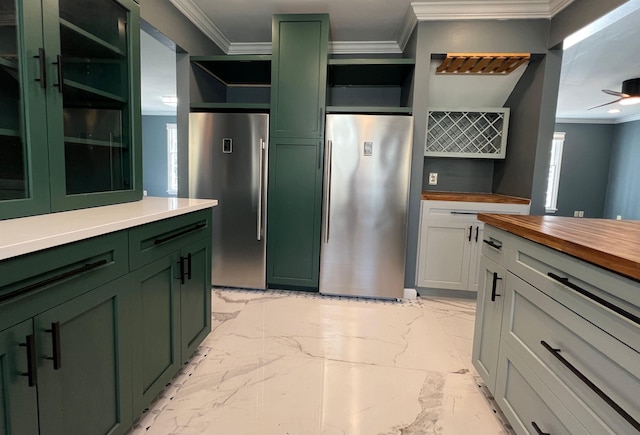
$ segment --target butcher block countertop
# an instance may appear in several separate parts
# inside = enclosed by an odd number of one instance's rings
[[[633,279],[640,281],[640,221],[625,221],[547,216],[479,214],[478,219],[487,224],[530,240]]]
[[[529,199],[503,195],[486,193],[449,192],[433,191],[424,191],[422,194],[422,200],[454,201],[469,202],[494,203],[513,204],[523,204],[527,205],[531,202]]]

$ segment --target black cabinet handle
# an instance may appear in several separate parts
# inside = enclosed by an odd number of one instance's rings
[[[637,421],[592,382],[574,366],[560,354],[561,350],[553,348],[547,343],[544,341],[540,341],[541,345],[547,350],[595,393],[638,431],[640,431],[640,423]]]
[[[154,240],[154,244],[157,245],[164,243],[171,240],[182,236],[205,227],[206,225],[205,223],[201,223],[189,228],[188,228],[184,230],[166,237],[160,238]]]
[[[542,431],[536,423],[537,422],[531,422],[532,427],[533,427],[538,435],[551,435],[550,433],[544,432]]]
[[[475,242],[477,243],[478,242],[479,234],[479,226],[476,226]]]
[[[483,242],[495,249],[500,250],[502,249],[502,245],[500,244],[495,243],[493,240],[483,240]]]
[[[187,275],[187,279],[190,280],[191,280],[192,276],[192,254],[190,253],[188,253],[187,260],[188,260]]]
[[[53,357],[47,357],[48,360],[53,360],[53,364],[54,370],[59,370],[61,367],[61,353],[60,330],[60,322],[55,322],[51,323],[51,328],[45,331],[52,334],[52,341]]]
[[[41,88],[45,89],[47,85],[46,74],[46,61],[45,52],[44,48],[38,48],[38,55],[34,56],[34,58],[38,58],[39,60],[40,74],[40,78],[37,78],[34,80],[40,82]]]
[[[93,263],[86,264],[78,268],[33,284],[0,296],[0,302],[2,302],[38,289],[40,288],[68,278],[99,267],[107,263],[107,260],[101,260]]]
[[[53,85],[54,87],[58,87],[58,89],[59,93],[63,93],[64,80],[63,71],[63,66],[62,57],[61,55],[57,55],[57,61],[52,64],[57,66],[58,83]]]
[[[468,241],[471,242],[472,234],[472,230],[473,226],[471,225],[469,228],[469,232]]]
[[[491,301],[494,302],[496,296],[501,296],[501,295],[496,293],[497,287],[497,282],[498,280],[502,280],[502,278],[498,277],[498,273],[497,272],[493,272],[492,292],[491,295]]]
[[[640,317],[637,316],[592,293],[570,282],[568,278],[562,277],[550,272],[549,271],[548,276],[566,286],[588,298],[600,304],[639,325],[640,325]]]
[[[185,263],[185,258],[181,256],[180,259],[179,263],[180,269],[180,278],[181,284],[185,284],[185,266],[184,261]]]
[[[37,385],[37,368],[36,359],[35,338],[34,334],[26,335],[26,343],[21,343],[19,346],[26,347],[27,353],[27,372],[21,375],[28,377],[28,386],[33,387]]]

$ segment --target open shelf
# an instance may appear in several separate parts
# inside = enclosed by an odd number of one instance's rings
[[[247,111],[251,110],[260,111],[269,111],[270,107],[270,103],[193,103],[190,105],[191,111],[202,111],[215,110],[226,111],[224,110],[233,111]]]
[[[404,86],[408,78],[412,76],[415,65],[415,59],[403,58],[379,59],[329,59],[328,64],[328,74],[327,81],[329,86]]]
[[[103,40],[75,25],[61,18],[60,19],[60,30],[61,44],[64,56],[81,57],[116,58],[126,56],[125,51]]]
[[[20,131],[11,129],[0,128],[0,136],[4,136],[19,137],[20,135]]]
[[[271,83],[271,55],[222,55],[218,56],[192,56],[191,59],[192,64],[196,65],[226,86],[253,86],[251,87],[264,86],[269,87]]]
[[[65,100],[92,103],[104,103],[111,106],[122,106],[127,100],[120,96],[89,86],[70,80],[64,80],[64,92]]]
[[[335,113],[347,113],[370,114],[412,114],[413,110],[412,107],[394,107],[372,106],[326,106],[326,114]]]
[[[71,143],[81,145],[103,146],[110,147],[123,148],[127,146],[119,142],[90,139],[84,138],[72,137],[64,136],[65,143]]]

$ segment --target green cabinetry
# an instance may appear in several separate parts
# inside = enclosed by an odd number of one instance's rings
[[[210,255],[211,232],[210,209],[146,225],[130,230],[130,262],[133,267],[144,265],[130,274],[130,285],[134,300],[134,342],[138,344],[134,350],[133,385],[134,414],[139,414],[161,391],[211,330]]]
[[[139,62],[139,6],[131,0],[88,0],[79,3],[71,0],[33,1],[4,0],[2,14],[0,56],[0,219],[137,200],[141,198]]]
[[[320,224],[322,196],[322,169],[329,19],[327,14],[315,15],[274,15],[272,29],[273,52],[269,160],[269,210],[267,256],[267,285],[272,288],[293,288],[317,291],[319,270]]]

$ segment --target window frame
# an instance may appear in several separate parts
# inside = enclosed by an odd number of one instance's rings
[[[547,182],[547,188],[545,200],[545,213],[557,213],[557,204],[559,189],[559,185],[564,144],[566,133],[564,132],[554,132],[550,154]]]
[[[177,123],[166,123],[167,135],[167,194],[175,196],[177,193],[178,188],[177,169],[177,156],[178,152],[177,135]]]

